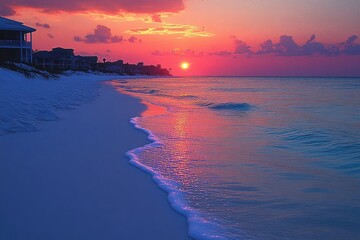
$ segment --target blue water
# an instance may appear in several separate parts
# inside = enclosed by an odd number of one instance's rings
[[[169,193],[169,201],[175,209],[187,216],[189,223],[189,235],[197,239],[360,239],[360,78],[252,78],[200,77],[194,78],[170,78],[118,81],[111,82],[119,91],[138,97],[150,107],[143,115],[132,120],[137,127],[149,133],[153,143],[128,153],[132,163],[153,175],[156,182]]]

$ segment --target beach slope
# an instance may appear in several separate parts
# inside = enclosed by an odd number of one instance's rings
[[[188,239],[186,218],[173,211],[168,203],[166,193],[159,189],[149,175],[129,164],[124,154],[129,150],[149,143],[144,133],[134,129],[128,120],[140,113],[145,108],[137,99],[118,93],[110,86],[101,83],[100,95],[96,100],[78,107],[74,110],[65,110],[58,112],[60,120],[42,123],[40,132],[22,132],[0,136],[0,239],[60,239],[84,239],[88,240],[135,239]]]

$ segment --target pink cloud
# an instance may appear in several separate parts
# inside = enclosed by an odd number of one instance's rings
[[[156,22],[161,23],[162,22],[161,15],[157,14],[153,14],[151,17],[153,22]]]
[[[127,12],[140,13],[174,12],[178,12],[184,9],[184,0],[151,0],[153,1],[145,0],[105,0],[101,1],[97,0],[79,0],[75,1],[71,0],[56,1],[42,0],[2,0],[0,4],[0,14],[6,16],[13,15],[17,7],[27,7],[39,9],[46,12],[56,12],[60,11],[73,12],[79,12],[94,11],[113,14],[123,11]]]

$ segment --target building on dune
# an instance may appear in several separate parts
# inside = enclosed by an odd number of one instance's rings
[[[58,47],[53,49],[50,51],[40,51],[34,52],[34,60],[33,62],[35,66],[44,70],[54,71],[73,70],[93,70],[97,69],[98,56],[82,56],[74,54],[74,49],[67,49]]]
[[[169,76],[171,75],[168,69],[162,68],[160,64],[156,66],[152,65],[146,65],[142,62],[135,64],[124,63],[123,60],[119,60],[114,62],[110,62],[98,63],[99,69],[104,71],[111,72],[115,72],[121,74],[134,75],[138,75],[159,76]]]
[[[79,70],[83,71],[92,70],[97,70],[114,73],[132,75],[166,76],[171,76],[169,70],[162,68],[161,65],[154,66],[152,65],[148,66],[141,62],[137,64],[132,64],[126,63],[124,64],[123,60],[118,60],[114,62],[107,62],[104,58],[103,62],[98,62],[98,56],[82,56],[74,54],[74,49],[67,49],[58,47],[53,49],[50,51],[37,51],[33,53],[33,64],[38,68],[45,70],[50,71]]]
[[[0,16],[0,61],[7,61],[28,63],[32,63],[32,33],[36,31],[36,29],[26,26],[23,23],[6,18]]]

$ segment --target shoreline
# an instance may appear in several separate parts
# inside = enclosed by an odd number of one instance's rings
[[[140,94],[126,91],[122,88],[119,88],[117,84],[109,80],[109,85],[113,86],[120,94],[127,95],[139,100],[141,104],[146,105],[146,110],[141,113],[141,116],[133,117],[130,121],[134,128],[144,133],[148,136],[147,138],[150,142],[147,144],[129,151],[126,154],[130,160],[130,164],[151,176],[154,183],[156,183],[157,187],[167,193],[168,204],[172,207],[172,209],[186,218],[188,225],[188,234],[191,239],[227,239],[216,234],[218,232],[211,232],[215,229],[222,229],[222,226],[217,223],[209,221],[203,217],[203,215],[196,209],[190,206],[181,190],[178,190],[177,183],[165,177],[158,171],[157,171],[152,167],[142,163],[140,158],[138,156],[141,152],[160,147],[164,145],[163,141],[159,138],[156,135],[152,130],[141,125],[141,119],[149,117],[158,117],[174,113],[170,109],[170,108],[161,104],[155,103],[151,100],[142,98]]]
[[[125,153],[130,150],[148,144],[145,134],[135,129],[129,123],[129,119],[140,114],[144,107],[137,98],[117,92],[114,88],[100,82],[100,95],[93,101],[82,104],[72,111],[58,111],[61,120],[41,123],[42,131],[32,132],[23,132],[0,136],[1,180],[0,189],[3,197],[0,201],[1,208],[0,221],[3,229],[0,233],[1,238],[8,239],[121,239],[189,239],[186,218],[172,209],[167,199],[167,194],[156,185],[149,175],[130,165]]]

